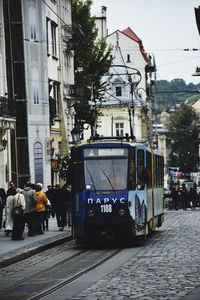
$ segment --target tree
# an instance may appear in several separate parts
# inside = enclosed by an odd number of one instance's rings
[[[178,110],[173,113],[170,117],[167,125],[168,131],[167,137],[171,143],[171,153],[169,156],[169,166],[179,167],[184,172],[189,172],[196,171],[198,159],[198,142],[197,144],[198,133],[197,126],[196,126],[198,118],[197,114],[191,106],[185,104],[181,104]]]
[[[59,156],[58,154],[58,169],[59,177],[61,178],[69,184],[71,184],[71,180],[72,178],[71,173],[72,167],[72,163],[70,154],[69,154],[65,156]]]
[[[184,80],[182,79],[173,79],[172,81],[162,80],[158,80],[156,84],[156,101],[158,106],[158,110],[163,111],[163,109],[167,110],[169,109],[176,104],[180,104],[185,102],[187,99],[187,102],[191,104],[199,99],[199,92],[200,86],[199,84],[195,85],[192,83],[186,84]]]
[[[103,101],[103,92],[105,91],[106,83],[102,82],[101,78],[108,70],[111,64],[111,60],[110,55],[111,49],[103,38],[97,41],[97,29],[95,25],[95,17],[92,17],[90,13],[92,1],[90,0],[82,1],[84,0],[72,0],[72,18],[74,27],[79,24],[84,34],[84,36],[74,48],[75,81],[75,90],[79,101],[74,105],[76,113],[76,118],[75,122],[79,129],[83,129],[85,123],[90,124],[91,128],[93,128],[98,114],[96,107],[96,101],[100,102]]]

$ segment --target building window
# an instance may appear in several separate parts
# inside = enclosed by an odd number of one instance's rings
[[[59,96],[60,84],[57,82],[53,82],[53,98],[55,101],[55,107],[56,105],[55,109],[56,115],[59,115]]]
[[[120,86],[116,86],[115,90],[116,92],[116,96],[122,96],[122,88]]]
[[[127,63],[130,63],[131,62],[130,58],[130,54],[127,54]]]
[[[51,124],[53,124],[53,121],[54,119],[59,117],[59,106],[60,90],[60,86],[59,82],[57,82],[49,80],[49,87],[50,95],[49,93],[50,116]]]
[[[39,182],[43,183],[43,155],[42,144],[40,142],[36,142],[34,146],[34,160],[35,176],[35,182]]]
[[[37,23],[36,19],[37,21],[36,14],[36,7],[35,9],[34,4],[32,4],[29,8],[29,20],[30,39],[34,41],[38,40],[37,35],[38,34],[37,27]]]
[[[49,25],[50,19],[48,18],[46,18],[46,36],[47,50],[47,54],[48,56],[50,52],[49,45]]]
[[[37,89],[34,89],[34,104],[39,104],[39,94]]]
[[[116,136],[124,136],[124,123],[115,123],[115,126]]]
[[[51,29],[52,45],[52,56],[57,57],[57,37],[56,39],[57,33],[56,35],[57,29],[57,25],[56,23],[52,21],[51,24]]]
[[[33,103],[36,105],[40,104],[39,103],[39,71],[37,67],[33,67],[32,70],[32,87]]]

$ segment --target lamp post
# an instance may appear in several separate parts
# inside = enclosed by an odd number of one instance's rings
[[[80,142],[80,130],[75,126],[71,131],[72,140],[74,144],[78,144],[76,143]]]

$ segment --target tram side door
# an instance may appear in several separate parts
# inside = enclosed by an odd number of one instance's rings
[[[146,219],[146,182],[145,153],[144,148],[139,148],[139,146],[136,150],[136,184],[135,205],[135,217],[136,229],[139,235],[140,234],[144,234]]]
[[[83,166],[82,161],[81,152],[80,148],[72,148],[71,151],[71,159],[72,163],[71,167],[72,187],[72,227],[73,235],[75,238],[77,234],[79,235],[82,230],[81,225],[81,220],[82,220],[84,216],[83,201],[82,202],[83,196]]]

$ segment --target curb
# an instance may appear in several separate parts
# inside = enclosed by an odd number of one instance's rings
[[[16,255],[16,251],[14,251],[15,253],[12,257],[3,259],[0,262],[0,269],[30,257],[41,252],[56,246],[61,244],[72,240],[72,235],[68,235],[70,236],[59,238],[60,237],[54,238],[53,242],[52,239],[52,238],[47,239],[44,241],[42,242],[45,244],[39,245],[39,242],[35,242],[30,249],[20,249],[17,251],[21,253],[17,254]]]

